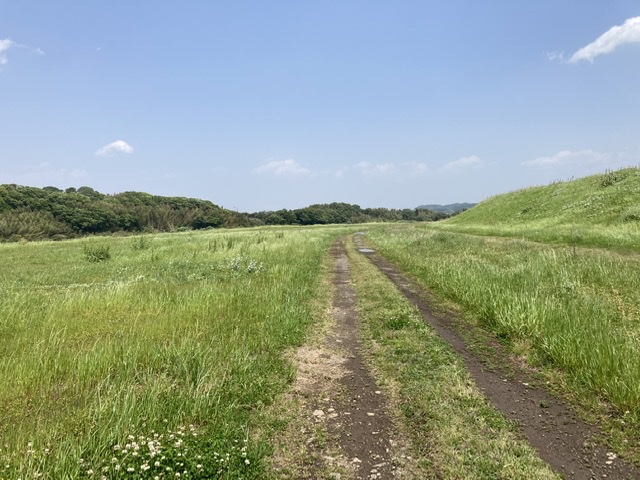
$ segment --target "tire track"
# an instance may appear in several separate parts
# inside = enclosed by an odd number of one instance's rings
[[[329,346],[344,350],[348,358],[344,366],[346,373],[340,380],[340,394],[335,400],[335,421],[328,424],[328,430],[339,437],[340,447],[352,465],[356,467],[356,478],[369,479],[385,479],[393,477],[394,465],[391,452],[393,448],[393,425],[386,412],[386,403],[385,398],[363,361],[358,314],[356,307],[356,294],[350,280],[349,260],[343,242],[338,242],[331,251],[335,261],[334,279],[335,293],[333,304],[333,315],[337,326],[327,339]]]

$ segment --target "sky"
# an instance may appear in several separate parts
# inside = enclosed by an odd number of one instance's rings
[[[424,204],[477,202],[498,193],[640,164],[640,3],[636,0],[445,0],[204,1],[94,0],[0,0],[0,183],[65,188],[85,185],[107,194],[131,191],[206,199],[224,207],[245,212],[299,208],[318,203],[345,202],[367,207],[412,208]]]

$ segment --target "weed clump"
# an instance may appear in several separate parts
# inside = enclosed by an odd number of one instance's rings
[[[224,477],[228,475],[238,476],[252,465],[248,457],[247,445],[248,439],[245,438],[242,447],[237,440],[227,451],[210,451],[211,447],[215,448],[202,438],[194,426],[187,427],[181,426],[174,431],[163,433],[154,432],[150,435],[128,435],[125,442],[113,446],[110,459],[93,465],[80,458],[80,466],[86,477],[92,478],[99,474],[109,478],[147,478],[151,479],[172,478],[206,479]]]
[[[147,435],[127,435],[122,442],[113,445],[94,458],[77,458],[77,473],[71,475],[77,478],[113,479],[117,478],[150,479],[186,478],[191,479],[238,478],[247,474],[258,462],[256,457],[249,452],[248,438],[223,443],[211,442],[193,424],[161,433],[154,431]],[[23,474],[32,478],[44,477],[48,460],[54,452],[49,448],[36,449],[30,441],[24,453],[29,460],[26,465],[14,456],[5,455],[1,457],[0,478],[22,478]]]
[[[622,215],[622,218],[623,222],[639,222],[640,220],[640,207],[633,207],[629,209]]]
[[[110,246],[106,245],[89,246],[85,245],[84,248],[84,255],[87,261],[95,263],[103,262],[111,258]]]
[[[143,236],[139,236],[134,238],[131,245],[133,250],[136,251],[145,250],[149,248],[150,248],[151,244],[150,240],[146,237]]]
[[[601,187],[607,187],[612,185],[622,180],[626,177],[625,171],[611,171],[607,170],[603,175],[600,183]]]
[[[229,262],[226,266],[227,270],[234,273],[238,274],[245,273],[250,274],[259,273],[264,270],[264,264],[255,260],[247,258],[241,255],[237,255],[232,259]]]

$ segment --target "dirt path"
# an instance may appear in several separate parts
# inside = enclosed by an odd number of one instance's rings
[[[564,403],[553,397],[545,390],[533,387],[534,379],[511,362],[507,355],[501,356],[506,369],[489,367],[471,352],[451,325],[452,319],[435,313],[428,303],[429,293],[402,275],[396,267],[365,246],[361,235],[356,235],[356,245],[397,287],[404,296],[419,309],[425,320],[435,328],[442,338],[448,341],[462,358],[473,379],[489,400],[508,418],[516,422],[530,443],[538,452],[541,458],[566,478],[585,479],[597,478],[628,479],[640,479],[640,469],[624,462],[612,452],[594,441],[594,437],[598,434],[597,429],[582,422]]]
[[[336,291],[333,303],[333,314],[336,321],[336,329],[327,336],[328,347],[335,349],[343,349],[347,354],[347,360],[344,365],[346,374],[340,379],[340,395],[334,399],[335,409],[338,413],[333,422],[328,425],[329,432],[335,433],[338,438],[344,454],[357,466],[357,478],[391,478],[394,467],[391,458],[393,426],[386,412],[385,398],[363,362],[355,294],[349,278],[349,265],[347,256],[343,245],[336,245],[333,250],[335,261],[334,283]]]
[[[385,394],[369,371],[363,360],[355,292],[350,280],[349,262],[343,242],[339,240],[332,249],[334,264],[333,279],[334,295],[331,309],[328,313],[329,322],[322,336],[297,350],[292,361],[297,364],[298,374],[289,399],[283,402],[289,409],[289,429],[282,438],[274,440],[278,451],[273,462],[276,478],[309,479],[326,478],[337,480],[412,478],[412,459],[405,454],[406,442],[395,428],[389,416]]]

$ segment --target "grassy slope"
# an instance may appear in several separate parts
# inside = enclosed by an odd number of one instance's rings
[[[448,221],[430,225],[408,226],[379,226],[369,229],[367,237],[383,255],[393,261],[433,292],[460,306],[467,321],[484,326],[504,339],[516,355],[543,369],[550,382],[579,405],[584,415],[599,422],[611,447],[627,458],[640,462],[640,392],[640,350],[638,321],[640,308],[639,259],[637,255],[622,255],[602,249],[575,249],[561,245],[584,245],[631,250],[640,250],[640,169],[631,168],[576,180],[531,188],[494,197]],[[444,467],[456,465],[451,471],[456,478],[462,478],[466,468],[456,462],[455,437],[450,434],[447,421],[413,425],[410,414],[407,420],[414,434],[430,430],[427,437],[440,439],[435,456],[442,455]],[[384,340],[384,329],[371,317],[372,332],[386,357],[382,365],[393,364],[395,356],[411,348],[413,337],[404,338],[395,352]],[[430,378],[410,369],[411,360],[393,367],[403,373],[395,377],[409,389],[414,375],[421,376],[420,386],[428,383]],[[432,399],[427,410],[421,412],[420,418],[437,418],[439,400]],[[478,450],[479,459],[510,454],[491,452],[491,441]],[[421,396],[412,391],[409,411],[422,408]],[[412,352],[410,359],[433,354],[438,350],[433,347]],[[430,388],[430,395],[447,387],[447,382],[441,379]],[[442,395],[448,399],[447,407],[455,408],[456,394],[451,391]],[[476,237],[465,233],[519,238],[515,240]],[[472,422],[466,422],[465,430],[474,439]],[[521,240],[523,237],[556,245],[545,245]],[[366,302],[360,307],[364,317],[370,313]],[[387,339],[399,340],[399,331]],[[425,358],[423,363],[431,366],[434,360]],[[423,338],[419,345],[427,345],[431,341]],[[390,307],[393,303],[389,297],[384,304]],[[385,312],[380,303],[375,312]],[[451,418],[461,418],[465,414],[454,414]],[[475,476],[482,471],[472,467]],[[386,318],[396,318],[389,311]],[[497,472],[494,465],[488,471]]]
[[[640,249],[640,171],[637,167],[621,170],[565,182],[557,182],[546,186],[529,188],[489,198],[475,207],[443,223],[441,227],[470,233],[524,237],[534,240],[582,245]]]
[[[369,238],[381,252],[428,288],[461,307],[470,321],[480,323],[505,339],[515,352],[537,366],[542,366],[582,408],[587,417],[598,417],[610,443],[620,452],[640,463],[640,408],[640,360],[639,326],[640,296],[639,258],[635,253],[640,251],[640,168],[629,168],[572,181],[531,188],[493,197],[452,219],[436,224],[413,227],[390,226],[371,230]],[[512,237],[517,239],[480,238],[476,235]],[[581,249],[580,245],[599,248]],[[620,255],[621,250],[634,253]]]

